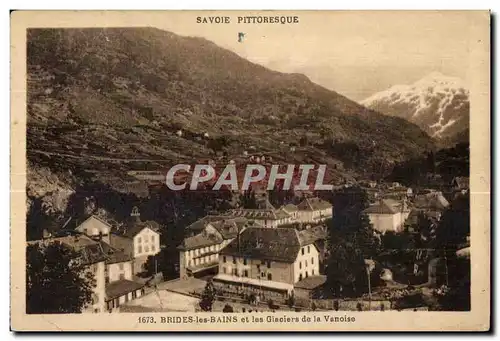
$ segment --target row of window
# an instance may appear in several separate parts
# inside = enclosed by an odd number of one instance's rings
[[[314,265],[314,258],[311,258],[311,265]],[[302,262],[299,262],[299,269],[302,269]],[[308,265],[308,261],[306,260],[305,260],[305,267],[309,266]]]
[[[156,237],[155,235],[151,235],[150,238],[151,243],[155,243],[155,237]],[[142,242],[142,237],[138,237],[137,240],[138,244],[141,244]],[[144,239],[144,243],[147,243],[148,242],[148,238],[146,236]]]
[[[192,260],[188,260],[188,266],[203,264],[208,263],[214,261],[218,259],[218,255],[217,254],[213,254],[211,255],[205,256],[200,258],[196,258]]]
[[[210,246],[209,246],[198,249],[187,251],[186,253],[189,258],[195,257],[201,255],[202,255],[205,253],[218,251],[219,247],[219,245],[212,245]]]
[[[247,258],[243,258],[243,265],[248,265],[248,260]],[[235,264],[237,263],[237,257],[232,257],[232,263]],[[271,268],[271,261],[265,261],[266,264],[268,268]],[[227,261],[227,257],[225,256],[223,256],[223,263],[226,263]],[[257,265],[257,268],[260,268],[260,265]],[[231,257],[230,255],[229,257]]]
[[[300,281],[304,278],[301,272],[299,275],[299,281]],[[308,278],[309,274],[308,271],[305,271],[305,278]],[[315,274],[314,268],[312,271],[312,274],[310,275],[314,276]]]
[[[240,274],[239,270],[237,269],[232,269],[231,274],[234,276],[240,276]],[[243,270],[241,273],[242,276],[245,277],[249,277],[249,273],[248,270]],[[260,278],[266,279],[266,274],[263,272],[260,273]],[[272,280],[272,275],[271,273],[267,273],[267,280]],[[227,271],[225,267],[223,267],[222,270],[222,271],[225,275]]]
[[[156,247],[153,243],[151,246],[147,244],[145,245],[144,246],[144,251],[145,253],[149,253],[151,249],[151,252],[156,252]],[[137,253],[140,254],[143,252],[143,245],[139,244],[137,248]]]

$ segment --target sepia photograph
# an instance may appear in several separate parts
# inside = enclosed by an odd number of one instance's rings
[[[257,330],[367,330],[488,330],[490,326],[490,125],[489,92],[490,14],[486,11],[251,11],[51,12],[19,11],[12,14],[11,211],[11,261],[13,330]]]

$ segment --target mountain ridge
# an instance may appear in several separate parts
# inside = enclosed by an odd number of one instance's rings
[[[453,140],[454,135],[462,133],[469,128],[469,91],[463,81],[457,77],[446,76],[438,72],[433,72],[410,85],[395,85],[386,90],[376,93],[362,101],[361,104],[385,114],[404,118],[418,125],[428,133],[432,138]]]
[[[212,141],[223,136],[228,142],[224,149],[229,158],[244,160],[244,151],[254,150],[258,153],[272,155],[275,162],[320,162],[331,166],[337,180],[373,171],[388,172],[392,164],[434,147],[433,142],[419,127],[400,118],[386,116],[364,107],[335,92],[313,83],[305,75],[280,73],[251,62],[203,38],[184,37],[154,28],[94,28],[90,29],[29,29],[28,34],[28,94],[27,153],[30,164],[49,168],[56,172],[71,171],[72,176],[108,182],[113,178],[122,177],[130,169],[164,170],[165,165],[213,158]],[[91,158],[81,159],[80,155],[98,155],[100,159]]]

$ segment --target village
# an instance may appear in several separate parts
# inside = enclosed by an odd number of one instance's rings
[[[410,250],[411,271],[420,283],[398,282],[394,273],[401,267],[396,256],[390,255],[393,250],[385,240],[398,235],[421,235],[421,217],[425,217],[429,230],[425,238],[431,238],[452,199],[468,193],[468,178],[454,177],[446,193],[431,188],[413,189],[395,182],[389,183],[368,180],[336,186],[334,190],[348,190],[355,187],[366,194],[369,204],[360,214],[365,215],[381,247],[378,254],[390,260],[391,267],[381,267],[380,262],[368,258],[364,259],[369,291],[356,296],[339,294],[335,298],[329,294],[327,270],[331,261],[331,232],[338,211],[333,203],[319,196],[318,191],[302,190],[294,193],[294,199],[278,207],[270,202],[266,188],[254,187],[252,193],[254,202],[251,208],[237,204],[231,209],[207,215],[188,225],[176,227],[183,229],[185,239],[175,248],[179,258],[171,259],[177,272],[177,278],[163,279],[160,254],[167,248],[162,242],[162,225],[152,220],[142,221],[139,209],[134,206],[127,221],[120,224],[92,214],[73,230],[63,229],[56,234],[46,231],[42,239],[27,242],[31,245],[45,246],[59,243],[75,251],[84,267],[94,278],[91,301],[83,310],[90,313],[196,311],[246,312],[320,310],[429,310],[441,285],[448,280],[440,266],[440,257],[433,249],[423,246]],[[456,254],[468,258],[468,244],[456,246]],[[149,177],[148,172],[133,172],[129,174],[142,179]],[[403,304],[397,302],[402,298],[419,296]],[[155,181],[159,180],[158,172],[152,172]],[[239,196],[245,195],[245,191],[232,194]]]

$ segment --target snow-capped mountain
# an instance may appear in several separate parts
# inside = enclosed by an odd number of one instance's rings
[[[451,138],[455,135],[469,128],[469,91],[461,79],[447,76],[437,72],[433,72],[411,85],[396,85],[386,90],[373,95],[361,102],[365,106],[387,115],[402,117],[418,125],[431,136],[437,138]]]

